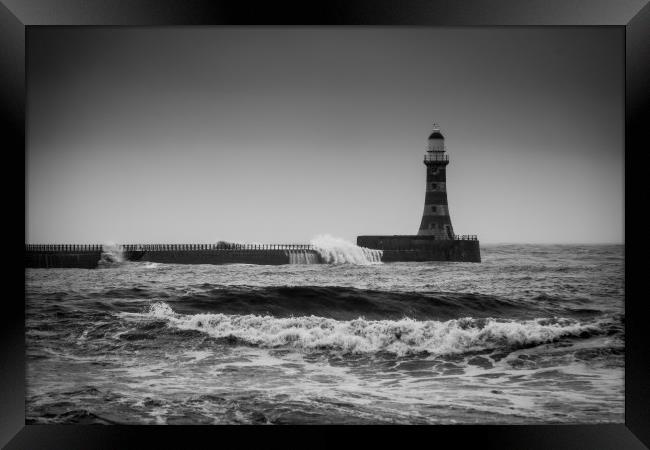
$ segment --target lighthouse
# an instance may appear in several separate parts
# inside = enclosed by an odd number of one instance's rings
[[[438,240],[454,240],[454,234],[449,213],[446,184],[446,168],[449,163],[449,158],[446,152],[445,140],[438,125],[434,123],[432,132],[429,136],[426,150],[423,161],[426,167],[426,190],[423,215],[417,236],[430,236]]]
[[[357,236],[357,246],[382,251],[381,262],[407,261],[442,261],[477,262],[481,261],[479,241],[477,235],[455,235],[450,218],[447,198],[446,177],[446,169],[449,163],[449,158],[446,152],[445,140],[438,125],[434,124],[433,129],[429,136],[423,161],[426,168],[426,184],[424,208],[419,230],[417,235],[363,235]]]

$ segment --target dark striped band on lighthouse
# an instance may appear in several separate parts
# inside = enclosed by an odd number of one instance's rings
[[[446,153],[444,138],[438,125],[434,123],[433,130],[428,139],[428,145],[423,161],[426,167],[426,190],[424,210],[418,235],[435,237],[435,239],[450,240],[454,238],[453,230],[449,213],[446,185],[446,167],[449,163],[449,159]]]

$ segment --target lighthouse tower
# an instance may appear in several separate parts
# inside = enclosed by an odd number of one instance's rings
[[[428,139],[428,144],[424,159],[426,167],[426,192],[424,209],[418,235],[423,236],[433,236],[437,239],[444,240],[454,240],[454,234],[449,213],[446,188],[446,167],[449,163],[449,158],[446,152],[444,138],[438,125],[434,123],[433,130]]]

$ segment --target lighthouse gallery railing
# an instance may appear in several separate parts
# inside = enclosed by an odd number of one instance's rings
[[[424,162],[448,162],[449,160],[449,155],[445,154],[425,154],[424,157]]]

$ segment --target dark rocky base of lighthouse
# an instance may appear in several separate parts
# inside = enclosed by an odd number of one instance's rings
[[[357,236],[357,246],[383,251],[382,262],[409,261],[415,261],[419,262],[428,261],[481,262],[479,242],[476,237],[471,235],[463,236],[456,236],[452,239],[442,240],[433,236],[409,235],[377,235],[373,236]]]

